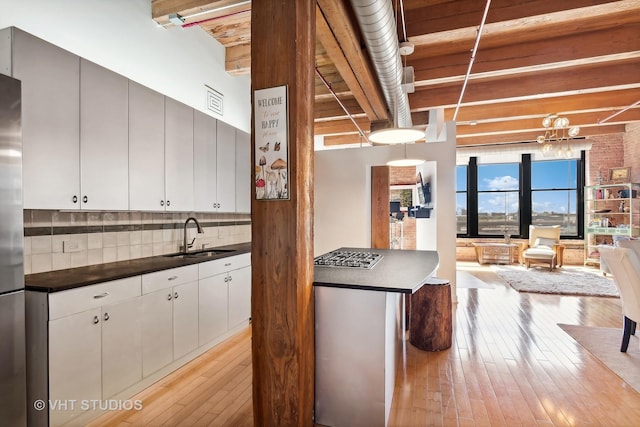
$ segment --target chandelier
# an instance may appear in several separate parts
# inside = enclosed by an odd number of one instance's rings
[[[578,136],[580,129],[578,126],[569,127],[570,123],[568,118],[559,116],[556,114],[550,114],[543,119],[542,124],[545,129],[545,134],[537,137],[537,143],[542,144],[542,149],[543,155],[547,155],[551,154],[555,151],[560,156],[571,157],[572,153],[569,141]]]

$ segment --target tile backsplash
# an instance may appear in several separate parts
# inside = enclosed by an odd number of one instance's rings
[[[251,214],[181,213],[112,212],[64,212],[49,210],[24,210],[24,262],[25,274],[37,273],[173,253],[180,251],[183,243],[183,231],[184,223],[188,217],[192,216],[197,218],[204,230],[204,234],[197,234],[194,222],[190,222],[187,231],[188,243],[195,237],[194,248],[212,247],[251,241]]]

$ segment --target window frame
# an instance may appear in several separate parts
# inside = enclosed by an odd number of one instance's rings
[[[519,201],[520,235],[510,235],[514,238],[528,238],[529,226],[532,222],[533,213],[532,204],[533,192],[557,190],[575,191],[571,188],[549,188],[532,190],[532,166],[533,162],[531,154],[522,154],[519,166]],[[468,165],[456,165],[460,166],[466,166],[467,184],[466,188],[467,198],[467,233],[457,233],[457,238],[503,238],[503,234],[478,234],[478,227],[478,161],[477,157],[470,157]],[[566,235],[561,235],[561,239],[584,239],[584,197],[586,153],[581,150],[580,158],[567,160],[576,160],[576,234]],[[465,191],[458,191],[456,186],[456,196]],[[560,159],[547,159],[551,160],[562,160]]]

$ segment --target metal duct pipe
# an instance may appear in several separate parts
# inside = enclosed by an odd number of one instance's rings
[[[413,127],[407,94],[401,88],[403,69],[399,48],[396,25],[392,4],[390,0],[351,0],[363,36],[379,80],[388,106],[394,118],[394,123],[398,126],[404,128]]]

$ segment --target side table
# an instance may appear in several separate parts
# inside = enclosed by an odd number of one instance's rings
[[[514,255],[517,251],[518,245],[514,243],[483,242],[482,242],[475,242],[477,243],[472,243],[475,248],[478,263],[481,264],[493,263],[500,264],[500,263],[509,264],[513,263]]]

